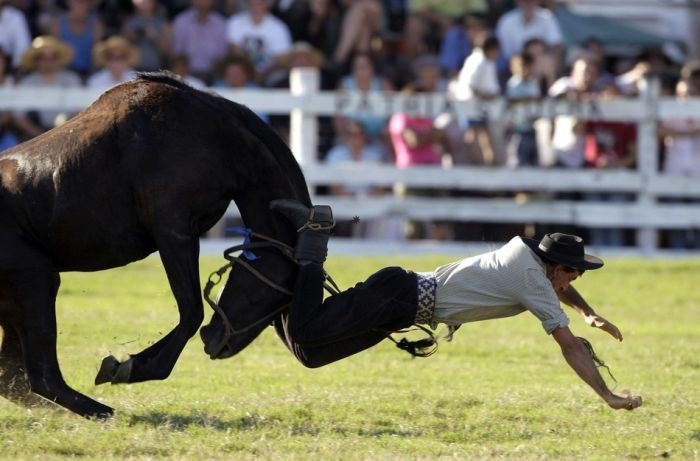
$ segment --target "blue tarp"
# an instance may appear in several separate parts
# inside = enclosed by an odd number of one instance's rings
[[[647,32],[625,24],[621,20],[597,16],[591,16],[574,13],[563,7],[559,7],[554,11],[559,22],[564,38],[565,45],[583,44],[586,40],[594,38],[603,45],[619,46],[660,47],[665,43],[673,40]]]

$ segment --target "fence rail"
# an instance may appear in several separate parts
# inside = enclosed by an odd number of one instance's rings
[[[318,199],[332,205],[338,218],[349,218],[359,213],[366,218],[389,214],[418,219],[444,219],[485,222],[568,224],[589,227],[617,227],[637,230],[637,247],[644,252],[653,252],[658,246],[659,230],[700,227],[700,203],[700,182],[697,178],[664,176],[658,172],[657,121],[679,118],[700,118],[700,100],[681,101],[659,97],[658,84],[649,81],[646,92],[637,98],[594,102],[574,102],[547,100],[510,107],[504,99],[484,103],[473,101],[454,101],[444,94],[422,94],[410,96],[390,93],[319,92],[319,75],[312,69],[293,69],[290,90],[218,90],[222,96],[247,105],[257,112],[291,115],[290,147],[301,165],[312,191],[318,186],[333,184],[359,185],[368,184],[389,186],[400,183],[406,186],[495,193],[521,191],[562,192],[621,192],[634,196],[634,201],[626,203],[608,203],[552,199],[521,202],[508,198],[426,198],[366,197],[359,199],[324,197]],[[433,117],[446,112],[459,117],[487,116],[490,120],[503,120],[526,115],[550,118],[559,115],[573,115],[582,119],[619,120],[638,123],[637,169],[612,171],[539,168],[475,167],[457,166],[446,168],[431,166],[397,169],[392,166],[327,166],[317,162],[317,117],[340,114],[390,115],[398,111]],[[46,109],[76,111],[86,107],[99,96],[99,92],[83,89],[66,89],[2,88],[0,92],[0,110]],[[689,198],[691,203],[667,203],[660,198]],[[227,214],[235,217],[238,213],[233,204]]]

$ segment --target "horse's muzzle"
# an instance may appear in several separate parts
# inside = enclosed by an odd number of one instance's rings
[[[221,321],[216,314],[210,323],[200,329],[200,337],[204,344],[204,351],[212,359],[224,359],[233,356],[235,352],[227,343],[222,347],[219,346],[225,334],[225,330]]]

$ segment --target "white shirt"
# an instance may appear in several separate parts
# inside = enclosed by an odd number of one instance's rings
[[[289,29],[282,21],[270,14],[266,15],[260,23],[256,24],[248,12],[244,12],[232,16],[227,23],[226,37],[228,42],[244,49],[250,57],[258,70],[268,67],[276,56],[290,51],[292,44]]]
[[[456,325],[469,322],[513,316],[528,310],[540,320],[546,332],[550,335],[556,328],[568,326],[569,318],[563,311],[553,286],[546,276],[546,266],[541,260],[518,236],[499,249],[436,268],[437,289],[434,321],[451,325]]]
[[[457,84],[455,95],[459,100],[465,100],[473,97],[474,90],[489,95],[499,95],[500,89],[497,72],[497,67],[495,61],[488,60],[481,49],[476,48],[466,59],[458,75]]]
[[[663,173],[671,175],[700,177],[700,136],[696,135],[687,135],[685,136],[666,136],[665,140],[666,148],[666,154],[663,167]],[[664,120],[663,125],[668,128],[680,131],[700,129],[700,121],[693,119],[674,119],[665,121]]]
[[[136,78],[136,72],[132,69],[127,69],[123,74],[121,79],[115,79],[111,72],[107,69],[103,69],[98,71],[88,78],[86,84],[87,88],[94,89],[99,89],[106,90],[116,85],[127,81]]]
[[[562,33],[557,20],[551,11],[537,6],[529,23],[525,23],[522,10],[518,8],[514,9],[503,15],[497,24],[496,31],[496,35],[499,39],[503,55],[507,58],[522,51],[524,43],[533,38],[540,38],[546,43],[551,46],[558,45],[562,42]]]
[[[0,8],[0,48],[8,55],[12,57],[12,67],[19,67],[22,55],[30,45],[31,38],[25,16],[21,11],[8,5]]]

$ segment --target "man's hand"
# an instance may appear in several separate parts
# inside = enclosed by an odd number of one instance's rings
[[[611,408],[615,409],[619,409],[632,410],[642,405],[642,400],[641,396],[631,396],[633,395],[619,396],[614,394],[610,394],[610,396],[606,398],[606,401]]]
[[[585,321],[590,326],[599,328],[612,336],[619,341],[622,341],[623,339],[622,335],[619,329],[613,324],[602,317],[596,314],[590,315],[584,315]]]

